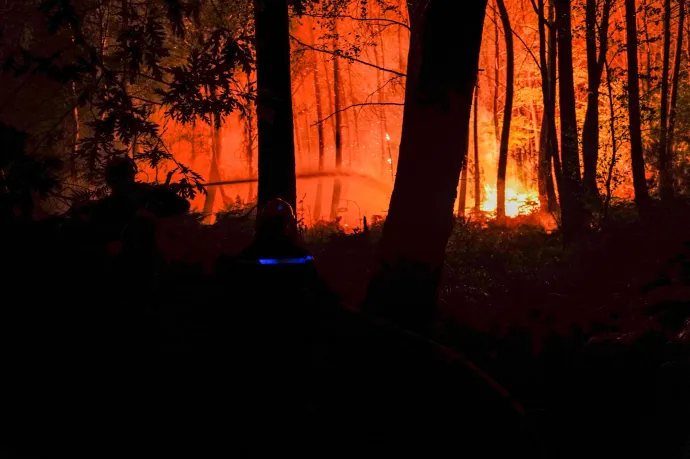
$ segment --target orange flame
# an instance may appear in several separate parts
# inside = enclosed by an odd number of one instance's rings
[[[519,215],[526,215],[532,213],[538,208],[539,196],[537,191],[531,190],[517,191],[520,190],[512,187],[506,187],[506,193],[505,208],[506,216],[511,217],[515,217]],[[481,205],[482,210],[489,213],[495,213],[497,208],[497,191],[496,187],[489,185],[484,185],[484,199]]]

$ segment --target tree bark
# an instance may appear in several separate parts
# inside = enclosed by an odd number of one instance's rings
[[[554,158],[558,160],[558,150],[555,126],[555,75],[556,55],[555,40],[552,35],[553,23],[553,8],[549,5],[549,18],[545,18],[545,5],[544,0],[538,0],[537,14],[539,18],[539,52],[542,94],[544,111],[541,124],[539,152],[538,178],[541,210],[554,213],[558,208],[554,185],[554,180],[552,169]],[[548,34],[544,28],[549,28]],[[560,170],[560,163],[557,169]]]
[[[79,151],[80,133],[80,128],[79,105],[76,103],[77,99],[76,82],[71,83],[72,96],[74,99],[74,106],[72,112],[73,123],[72,142],[72,152],[70,164],[70,173],[72,181],[76,181],[78,173],[77,167]]]
[[[668,134],[668,92],[670,60],[670,42],[671,0],[664,0],[663,48],[661,84],[660,119],[660,123],[658,155],[659,189],[661,200],[666,201],[674,196],[670,166],[667,138]]]
[[[497,5],[504,32],[506,48],[506,90],[503,123],[501,137],[497,173],[497,219],[505,218],[506,181],[507,165],[512,115],[514,88],[514,56],[513,35],[509,17],[504,0],[496,0]]]
[[[250,109],[248,109],[244,118],[245,122],[245,134],[246,138],[245,142],[245,160],[247,164],[247,175],[249,179],[254,177],[253,163],[254,161],[254,118],[251,105],[250,104]],[[249,202],[253,201],[254,197],[253,182],[249,182],[248,199]]]
[[[548,37],[548,68],[550,99],[549,108],[551,115],[548,119],[549,125],[549,136],[551,160],[553,164],[554,175],[559,195],[561,195],[563,183],[562,176],[562,171],[556,124],[556,98],[557,76],[557,57],[558,53],[557,42],[557,29],[555,19],[555,9],[554,0],[549,0],[548,9],[548,21],[550,25]]]
[[[473,137],[474,147],[474,189],[475,193],[474,210],[477,215],[481,210],[481,172],[479,154],[478,118],[479,85],[475,85],[474,97],[474,101],[473,105],[474,109]]]
[[[336,172],[340,172],[342,167],[342,123],[341,100],[340,58],[336,55],[334,58],[334,78],[333,80],[334,86],[335,132],[335,166]],[[337,219],[340,205],[342,186],[340,176],[335,176],[332,197],[330,219],[334,221]],[[337,33],[337,26],[334,26],[334,33],[335,37],[333,41],[333,46],[335,52],[338,48]]]
[[[679,8],[678,29],[676,43],[676,48],[674,61],[674,67],[672,79],[672,84],[669,119],[667,146],[667,156],[669,163],[669,169],[671,172],[673,168],[674,150],[674,135],[677,112],[677,104],[680,81],[680,71],[682,63],[683,49],[683,39],[685,16],[685,0],[678,1]]]
[[[390,173],[391,167],[387,160],[387,151],[386,147],[387,143],[387,121],[385,107],[382,105],[385,101],[385,92],[381,70],[377,70],[377,100],[379,105],[378,109],[379,119],[380,156],[380,169],[379,173],[382,178]],[[383,42],[379,41],[379,45],[374,48],[375,59],[375,63],[378,67],[385,68],[385,62],[383,59],[383,54],[382,50]],[[379,28],[379,39],[381,38],[381,33]],[[381,57],[379,57],[379,51],[382,52]]]
[[[359,129],[358,110],[351,110],[353,115],[354,125],[354,134],[355,148],[356,154],[355,161],[358,165],[360,161],[359,152],[360,148]],[[350,98],[353,105],[357,105],[358,101],[355,97],[354,93],[352,77],[352,65],[348,63],[347,67],[348,71],[348,79]]]
[[[600,203],[596,177],[597,172],[599,145],[599,92],[603,70],[608,48],[608,34],[609,22],[612,0],[604,0],[601,23],[597,25],[597,0],[586,0],[586,44],[588,83],[587,106],[582,136],[584,173],[583,182],[585,195],[591,205],[596,206]],[[599,51],[597,56],[597,29],[599,33]]]
[[[258,130],[259,138],[259,161],[258,208],[262,209],[269,200],[279,197],[287,201],[294,209],[296,205],[296,189],[293,115],[291,91],[290,57],[288,0],[254,0],[256,39],[257,95]]]
[[[499,68],[500,58],[499,31],[497,9],[493,9],[494,36],[494,81],[493,104],[493,116],[496,145],[497,150],[500,149],[500,138],[498,113],[499,91],[499,85],[500,73]]]
[[[640,214],[645,216],[649,205],[649,199],[645,175],[645,168],[642,145],[640,104],[639,95],[639,79],[636,12],[636,0],[625,0],[627,56],[628,66],[628,84],[629,92],[628,99],[629,121],[629,130],[631,149],[631,162],[636,205]]]
[[[326,85],[326,94],[327,106],[328,112],[330,116],[330,123],[332,128],[333,142],[335,143],[336,130],[336,126],[334,114],[334,105],[333,94],[331,90],[332,85],[329,73],[329,67],[327,59],[323,59],[324,71],[324,77]]]
[[[313,64],[313,71],[315,98],[317,117],[317,121],[318,159],[318,168],[319,172],[323,172],[325,164],[325,143],[323,121],[323,110],[321,96],[321,91],[319,79],[319,60],[318,55],[314,51]],[[322,178],[318,178],[316,191],[314,211],[313,216],[315,222],[321,220],[323,193],[323,182]],[[310,21],[309,27],[311,43],[313,46],[315,43],[313,32],[313,26]]]
[[[454,205],[461,169],[465,159],[463,149],[468,133],[473,92],[476,81],[484,18],[487,1],[462,2],[435,0],[413,0],[408,2],[410,14],[411,34],[401,146],[394,189],[379,248],[381,264],[370,285],[364,309],[388,318],[405,327],[424,334],[429,329],[436,305],[438,285],[445,256],[445,249],[453,228]],[[419,216],[419,209],[424,209],[424,217]]]
[[[642,82],[644,86],[643,90],[646,94],[651,90],[650,85],[652,77],[652,60],[651,56],[652,52],[652,41],[649,35],[649,11],[648,0],[643,0],[642,5],[643,15],[642,19],[643,23],[643,28],[645,36],[646,64],[645,73],[645,77]]]
[[[607,217],[610,206],[612,194],[612,183],[613,173],[617,159],[617,152],[616,123],[614,99],[613,90],[611,82],[611,72],[607,61],[605,65],[607,77],[607,91],[610,115],[610,127],[612,147],[611,148],[612,154],[607,173],[605,188],[606,193],[604,203],[603,213],[605,218]]]
[[[562,223],[564,243],[569,244],[579,237],[585,228],[586,222],[584,211],[580,168],[573,68],[571,18],[571,0],[555,0],[558,50],[559,96],[561,127],[562,185],[561,199]]]

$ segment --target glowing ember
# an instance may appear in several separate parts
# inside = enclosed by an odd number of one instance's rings
[[[537,191],[527,191],[519,192],[512,188],[506,187],[506,215],[510,217],[515,217],[519,215],[524,215],[532,213],[538,206],[538,200],[539,196]],[[495,187],[488,185],[484,185],[484,198],[481,207],[484,212],[495,213],[497,206],[497,191]]]

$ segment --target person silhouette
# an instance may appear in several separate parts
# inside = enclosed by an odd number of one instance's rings
[[[186,213],[190,207],[189,202],[172,191],[168,185],[152,185],[136,181],[137,165],[131,158],[125,156],[112,158],[105,167],[105,181],[111,191],[109,198],[115,204],[116,209],[127,212],[145,212],[157,217],[167,217]]]
[[[75,206],[71,211],[71,216],[78,222],[82,222],[80,233],[86,234],[79,244],[86,244],[88,254],[103,263],[107,271],[118,279],[119,285],[128,285],[137,290],[137,285],[150,284],[157,270],[159,255],[156,243],[156,220],[183,214],[189,210],[190,202],[178,195],[167,185],[153,185],[136,181],[137,167],[135,161],[127,156],[119,156],[108,160],[104,170],[104,179],[110,191],[108,196],[81,206]]]

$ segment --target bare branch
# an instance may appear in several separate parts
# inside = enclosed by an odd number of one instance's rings
[[[390,25],[397,25],[406,29],[410,30],[409,25],[404,23],[387,18],[366,18],[358,17],[350,15],[338,15],[334,18],[339,19],[350,19],[355,21],[364,22],[384,22]],[[308,16],[316,18],[333,19],[333,16],[331,16],[320,14],[304,14],[304,16]]]
[[[382,71],[391,73],[402,77],[406,77],[406,74],[390,69],[378,66],[374,64],[364,61],[358,59],[350,56],[344,55],[336,51],[332,51],[327,49],[313,46],[305,43],[301,41],[294,36],[290,35],[291,39],[300,45],[312,50],[321,52],[345,59],[365,65]]]
[[[349,109],[362,106],[386,106],[384,105],[391,106],[404,106],[404,103],[392,102],[369,102],[365,103],[361,103],[353,104],[349,106],[336,111],[321,120],[317,121],[311,125],[312,127],[322,123],[326,121],[334,116],[338,113],[343,112]]]

